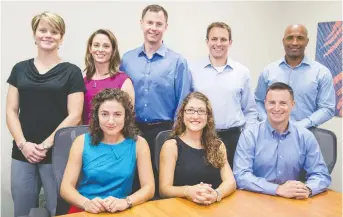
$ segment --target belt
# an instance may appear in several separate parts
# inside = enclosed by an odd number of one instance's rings
[[[166,126],[171,127],[173,125],[173,121],[166,121],[162,120],[164,121],[150,122],[137,122],[137,126],[140,128],[146,127],[151,128],[149,127],[154,128],[152,127]]]
[[[232,128],[224,129],[218,129],[215,131],[220,132],[229,132],[233,131],[240,132],[242,131],[242,127],[230,127]]]

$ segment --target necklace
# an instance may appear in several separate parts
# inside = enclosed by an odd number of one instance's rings
[[[96,88],[97,84],[97,81],[95,80],[93,80],[93,84],[92,87],[95,88]]]
[[[94,75],[93,78],[93,83],[92,87],[94,88],[98,87],[97,86],[98,81],[103,80],[109,77],[108,75],[110,74],[108,73],[103,74],[106,76],[97,76],[97,74],[95,74],[96,78],[99,78],[99,80],[94,79]]]

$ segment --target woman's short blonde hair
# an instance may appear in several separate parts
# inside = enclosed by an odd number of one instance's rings
[[[55,13],[49,12],[44,12],[35,16],[34,16],[31,22],[31,26],[34,34],[36,31],[40,21],[42,20],[46,21],[55,29],[60,33],[62,37],[64,36],[65,32],[65,23],[62,17]]]

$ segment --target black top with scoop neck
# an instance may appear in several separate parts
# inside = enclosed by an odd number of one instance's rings
[[[67,105],[68,103],[68,95],[73,93],[86,91],[81,70],[80,68],[73,64],[66,62],[59,63],[44,74],[40,74],[34,64],[34,58],[17,63],[13,68],[11,74],[7,81],[10,84],[17,88],[19,93],[19,120],[26,140],[34,143],[39,144],[51,135],[58,126],[68,115]],[[18,148],[14,140],[13,143],[12,158],[18,160],[28,162],[22,153]],[[47,156],[39,163],[51,163],[51,148],[47,153]]]

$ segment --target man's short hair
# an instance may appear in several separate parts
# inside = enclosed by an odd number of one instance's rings
[[[168,20],[168,14],[166,10],[161,6],[160,5],[152,4],[154,5],[149,5],[143,9],[145,10],[142,11],[142,15],[141,19],[143,20],[143,19],[145,15],[148,11],[155,12],[157,12],[162,11],[165,17],[166,23]]]
[[[229,37],[229,41],[233,40],[232,39],[232,34],[230,26],[223,22],[214,22],[210,24],[207,28],[206,38],[208,41],[209,37],[209,34],[211,30],[211,29],[216,27],[226,29],[228,32]]]
[[[287,90],[290,94],[293,100],[294,100],[294,95],[293,90],[289,85],[282,82],[276,82],[272,84],[267,88],[266,95],[267,97],[268,92],[271,90]]]

